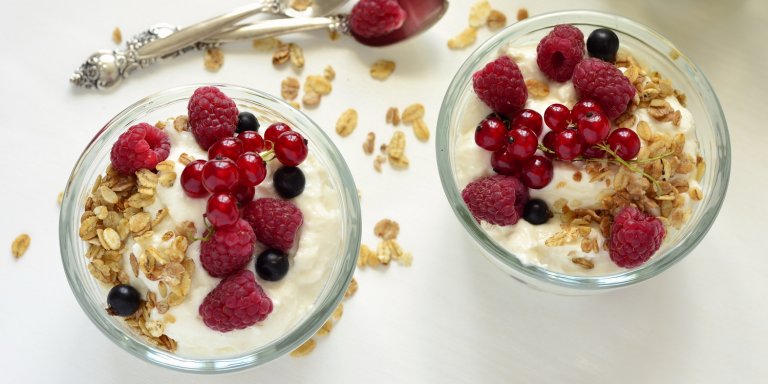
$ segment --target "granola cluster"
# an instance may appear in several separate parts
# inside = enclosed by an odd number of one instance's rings
[[[477,37],[477,29],[485,25],[492,29],[497,29],[505,26],[507,18],[503,13],[497,10],[493,9],[488,1],[480,1],[472,5],[469,16],[469,27],[456,36],[448,40],[447,46],[451,49],[458,49],[466,47],[474,43]],[[518,19],[520,20],[521,14],[518,12]],[[527,10],[524,15],[527,17]]]

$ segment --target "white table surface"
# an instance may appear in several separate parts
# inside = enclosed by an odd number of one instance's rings
[[[324,31],[284,37],[303,46],[307,65],[299,73],[289,65],[274,69],[268,53],[256,52],[247,42],[225,46],[226,63],[217,73],[204,69],[202,53],[193,53],[138,73],[112,92],[78,91],[66,81],[72,71],[96,49],[115,49],[110,32],[119,25],[125,39],[158,22],[187,25],[245,4],[248,0],[188,1],[71,1],[33,0],[0,3],[0,35],[3,39],[0,66],[0,130],[2,137],[0,251],[0,377],[2,382],[226,383],[281,382],[492,382],[551,383],[764,382],[768,376],[768,253],[764,244],[766,233],[768,174],[764,165],[768,140],[765,73],[768,6],[762,0],[607,1],[490,1],[512,20],[522,5],[533,15],[576,7],[614,12],[645,23],[676,43],[700,66],[717,92],[729,124],[734,154],[730,186],[723,208],[711,231],[694,252],[661,276],[635,287],[596,297],[560,297],[527,289],[495,268],[478,253],[447,203],[438,178],[433,139],[419,143],[407,126],[409,170],[396,172],[388,164],[381,175],[372,170],[372,157],[364,154],[360,146],[369,130],[388,141],[394,129],[383,121],[387,108],[419,102],[426,106],[426,122],[434,133],[440,104],[452,76],[472,50],[493,33],[481,28],[478,43],[465,50],[450,51],[445,41],[465,28],[472,0],[452,0],[448,14],[437,26],[417,39],[387,49],[367,49],[346,38],[332,44]],[[135,359],[98,332],[79,307],[65,279],[59,253],[57,198],[82,150],[99,128],[125,107],[144,96],[178,85],[201,82],[235,83],[278,94],[284,77],[320,74],[329,63],[337,71],[333,92],[307,114],[326,130],[344,154],[362,194],[363,244],[374,245],[373,225],[386,217],[401,223],[400,245],[415,255],[414,265],[356,271],[360,289],[346,304],[343,318],[308,357],[286,357],[260,368],[223,377],[201,377],[169,371]],[[337,117],[348,108],[358,109],[361,121],[353,134],[343,139],[333,132]],[[384,82],[370,78],[369,66],[380,58],[397,62],[396,72]],[[8,248],[20,233],[28,233],[33,241],[24,257],[15,261]]]

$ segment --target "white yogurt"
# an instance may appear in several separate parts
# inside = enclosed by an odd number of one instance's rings
[[[499,226],[482,221],[481,226],[494,240],[517,256],[523,264],[537,266],[554,272],[584,276],[604,275],[625,271],[610,260],[609,252],[601,249],[605,239],[595,227],[588,237],[596,239],[601,247],[598,253],[585,253],[581,251],[581,238],[575,239],[564,246],[548,247],[544,244],[546,240],[561,230],[561,221],[556,217],[541,225],[533,225],[522,219],[515,225]],[[554,162],[554,175],[550,184],[541,190],[530,189],[531,198],[543,199],[554,213],[554,202],[562,198],[567,200],[570,208],[598,209],[600,202],[594,198],[603,190],[608,188],[605,182],[589,182],[591,177],[585,171],[585,162]],[[474,140],[475,128],[492,110],[474,94],[469,101],[461,121],[456,148],[457,178],[461,191],[471,182],[484,177],[496,175],[490,164],[491,152],[477,146]],[[500,55],[508,55],[519,67],[524,79],[536,79],[549,86],[549,94],[545,97],[537,97],[530,95],[524,108],[535,110],[543,116],[548,106],[558,103],[571,108],[579,99],[572,82],[559,83],[548,78],[538,67],[536,60],[536,43],[520,46],[512,46],[501,48]],[[682,117],[679,128],[670,122],[659,122],[648,114],[648,110],[638,108],[634,113],[637,118],[635,125],[630,129],[635,130],[640,121],[647,121],[653,133],[664,133],[672,137],[679,133],[685,134],[686,142],[684,152],[695,159],[698,151],[698,145],[695,140],[693,117],[689,111],[681,105],[673,95],[665,99],[676,110],[680,110]],[[571,262],[572,257],[582,257],[594,263],[594,269],[584,269]],[[694,172],[684,175],[677,175],[673,178],[688,180],[690,188],[699,187]],[[583,176],[580,182],[573,181],[573,174],[579,170]],[[695,202],[686,196],[686,209],[692,209]],[[606,178],[613,180],[619,167],[611,165],[613,172]],[[550,130],[545,126],[540,139]],[[644,147],[648,143],[641,139],[641,143]],[[667,227],[667,231],[675,231],[674,228]],[[631,177],[642,177],[635,173]]]

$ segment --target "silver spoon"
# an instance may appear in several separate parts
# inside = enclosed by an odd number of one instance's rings
[[[159,59],[170,59],[191,50],[207,49],[220,45],[216,43],[197,43],[202,39],[206,38],[246,18],[258,13],[269,13],[295,17],[316,17],[330,14],[349,0],[316,0],[305,11],[298,11],[290,6],[290,0],[263,0],[257,3],[242,7],[220,16],[183,28],[167,24],[159,24],[127,41],[127,51],[115,51],[102,50],[95,53],[70,77],[70,82],[79,87],[90,89],[98,89],[114,87],[135,70],[151,65]]]

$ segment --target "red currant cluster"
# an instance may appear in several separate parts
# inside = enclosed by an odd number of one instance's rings
[[[275,123],[268,127],[263,138],[256,131],[243,131],[236,137],[225,137],[220,139],[211,146],[208,151],[209,160],[196,160],[187,165],[180,177],[181,186],[188,196],[195,198],[203,198],[213,193],[208,200],[205,217],[216,227],[226,227],[235,224],[240,217],[239,205],[244,206],[253,201],[255,194],[255,187],[263,182],[267,174],[265,159],[273,153],[275,158],[286,166],[295,167],[302,163],[308,155],[307,141],[298,133],[292,130],[286,123]]]

